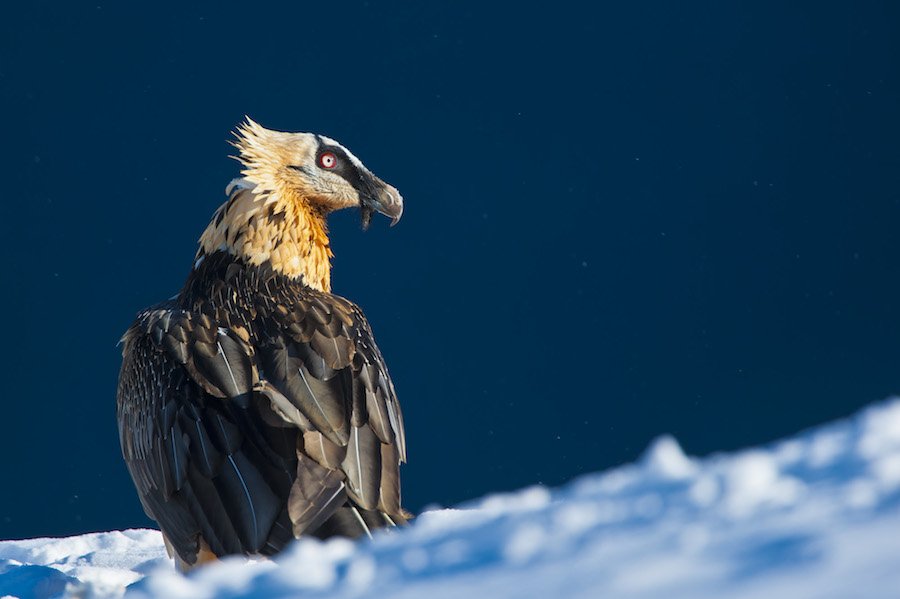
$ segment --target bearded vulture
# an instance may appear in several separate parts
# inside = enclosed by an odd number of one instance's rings
[[[122,338],[123,358],[117,391],[117,415],[122,452],[146,513],[160,525],[168,549],[182,570],[226,554],[276,554],[297,536],[361,536],[376,528],[404,523],[410,516],[400,505],[399,464],[407,459],[403,422],[392,381],[365,317],[357,305],[330,292],[330,249],[326,225],[328,212],[358,206],[366,229],[375,210],[398,222],[404,206],[398,191],[372,174],[352,153],[331,138],[309,133],[285,133],[265,129],[248,118],[235,132],[243,178],[232,181],[225,192],[229,195],[199,239],[200,247],[183,289],[175,297],[142,311]]]

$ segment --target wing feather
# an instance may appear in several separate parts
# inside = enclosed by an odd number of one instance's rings
[[[346,455],[342,463],[342,468],[346,474],[351,495],[362,508],[369,510],[374,509],[377,505],[381,480],[381,455],[380,444],[373,430],[368,425],[352,428]]]
[[[379,489],[378,509],[386,514],[395,516],[402,513],[400,498],[399,464],[400,460],[397,445],[390,443],[381,443],[380,447],[381,451],[381,483]]]
[[[298,463],[298,471],[296,481],[292,487],[288,501],[288,507],[295,536],[299,536],[317,528],[333,514],[346,500],[345,484],[341,472],[320,465],[300,452]]]
[[[260,378],[268,382],[282,395],[290,401],[314,427],[335,443],[346,444],[348,436],[347,408],[341,379],[322,381],[312,376],[294,343],[286,345],[272,345],[263,347],[258,350],[260,362]]]

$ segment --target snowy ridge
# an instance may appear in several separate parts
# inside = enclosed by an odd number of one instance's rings
[[[538,487],[488,498],[454,509],[425,512],[409,528],[376,536],[371,542],[301,540],[274,561],[231,558],[184,576],[174,572],[157,531],[140,530],[0,543],[0,596],[37,597],[121,597],[147,597],[186,598],[291,597],[340,598],[354,597],[456,599],[465,596],[611,598],[892,597],[900,597],[900,401],[895,400],[867,408],[852,418],[821,427],[768,446],[701,459],[687,458],[672,437],[657,438],[638,463],[578,479],[556,491]]]

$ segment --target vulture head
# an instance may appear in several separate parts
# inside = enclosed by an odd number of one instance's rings
[[[313,208],[325,214],[342,208],[359,207],[362,215],[363,228],[367,228],[375,211],[391,217],[392,225],[399,221],[403,210],[403,200],[397,189],[381,180],[365,167],[360,160],[342,145],[330,138],[310,133],[288,133],[268,130],[248,118],[238,129],[238,141],[233,143],[240,153],[236,158],[245,166],[244,180],[256,186],[256,192],[267,192],[286,197],[302,198]]]
[[[225,190],[229,198],[216,212],[201,238],[195,268],[205,257],[221,250],[239,257],[251,265],[267,264],[276,271],[291,277],[298,277],[309,287],[330,291],[330,259],[332,255],[327,234],[326,216],[332,211],[357,206],[361,211],[363,228],[367,228],[375,211],[384,214],[395,224],[403,213],[403,200],[397,189],[375,176],[350,151],[332,139],[312,133],[290,133],[268,130],[248,118],[236,131],[237,140],[232,144],[240,151],[235,158],[243,164],[242,178],[233,180]]]

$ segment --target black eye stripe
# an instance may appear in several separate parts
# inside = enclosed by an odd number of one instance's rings
[[[320,139],[320,144],[316,156],[316,166],[321,169],[339,175],[358,191],[364,193],[368,193],[369,189],[368,181],[365,174],[350,160],[343,148],[325,143]],[[321,159],[324,154],[330,154],[334,155],[336,162],[335,167],[328,169],[322,166]]]
[[[359,193],[360,199],[374,195],[378,186],[373,177],[365,168],[357,166],[349,157],[343,148],[326,142],[321,136],[315,135],[318,145],[315,160],[315,168],[339,175],[349,183]],[[333,154],[336,160],[335,167],[328,169],[321,166],[321,156],[326,153]]]

